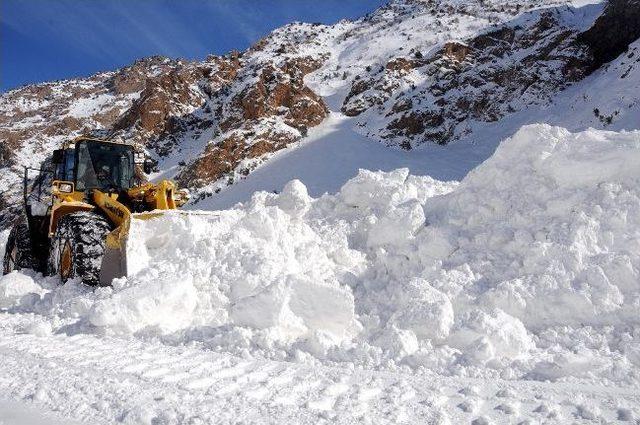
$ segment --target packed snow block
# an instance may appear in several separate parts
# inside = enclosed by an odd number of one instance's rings
[[[354,296],[349,289],[341,286],[336,282],[317,282],[302,276],[289,276],[289,283],[292,290],[292,296],[290,302],[290,308],[303,322],[310,329],[323,332],[332,336],[335,342],[354,336],[356,325],[354,306]]]
[[[334,342],[338,342],[349,336],[355,322],[354,305],[354,299],[350,291],[337,285],[324,284],[315,282],[303,277],[293,276],[287,276],[272,284],[257,294],[239,299],[232,305],[230,317],[233,323],[258,329],[277,328],[292,340],[310,332],[321,332],[325,335],[331,336]]]
[[[293,339],[304,333],[306,329],[301,319],[292,312],[289,305],[292,294],[291,290],[285,278],[273,283],[257,294],[239,299],[231,307],[230,314],[230,318],[233,323],[238,325],[251,327],[256,329],[281,328]]]
[[[169,333],[188,327],[192,322],[194,313],[198,300],[198,295],[192,281],[191,276],[184,276],[179,280],[157,276],[155,280],[126,287],[116,292],[109,298],[98,300],[88,313],[88,320],[92,325],[106,328],[112,332],[125,334],[134,333],[147,328],[155,328],[161,333]]]
[[[312,199],[309,195],[306,186],[298,180],[292,180],[284,186],[275,203],[280,209],[295,217],[299,217],[305,214],[308,210],[311,204]]]
[[[390,207],[395,206],[418,197],[417,187],[412,184],[406,184],[409,174],[409,170],[405,168],[389,172],[376,172],[360,169],[358,175],[349,181],[341,188],[339,196],[344,203],[354,207],[365,208],[374,211],[385,210]]]
[[[131,222],[126,248],[128,275],[133,276],[140,271],[160,265],[174,265],[195,251],[196,253],[191,260],[197,260],[207,252],[207,246],[200,246],[207,241],[214,238],[228,229],[228,223],[223,220],[216,214],[188,213],[177,211],[163,211],[161,216],[148,219],[138,219],[135,213]]]
[[[399,328],[413,331],[419,338],[442,342],[448,335],[454,320],[454,313],[452,303],[446,295],[434,288],[424,279],[415,278],[403,285],[401,298],[396,298],[395,303],[397,310],[391,317],[390,322]],[[391,295],[398,297],[396,293]]]
[[[456,249],[455,242],[450,238],[448,233],[442,229],[431,226],[429,226],[426,222],[421,230],[421,240],[428,240],[428,243],[417,244],[416,248],[419,254],[419,257],[424,260],[431,259],[436,261],[444,259],[450,256]]]
[[[389,211],[377,219],[371,226],[367,243],[369,246],[386,245],[401,245],[406,244],[409,239],[411,239],[416,231],[425,224],[425,218],[422,206],[417,200],[411,200],[389,210]]]
[[[393,354],[396,358],[401,359],[416,352],[419,348],[419,342],[414,332],[408,330],[400,329],[393,325],[385,327],[375,340],[375,344],[379,346]]]
[[[494,356],[499,357],[515,358],[527,355],[529,351],[535,348],[535,344],[521,321],[514,317],[509,315],[498,309],[487,312],[478,308],[458,315],[456,322],[447,341],[449,345],[461,349],[475,360],[480,360],[484,362],[491,360]]]
[[[35,298],[39,298],[39,294],[42,292],[42,288],[37,284],[31,276],[18,272],[14,272],[0,277],[0,309],[6,309],[19,306],[24,303],[29,303]]]

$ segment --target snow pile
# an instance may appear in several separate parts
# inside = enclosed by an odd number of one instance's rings
[[[280,194],[259,192],[246,204],[212,214],[174,213],[162,218],[134,221],[130,247],[132,276],[114,281],[113,287],[90,291],[73,282],[55,289],[51,278],[41,279],[44,294],[18,306],[90,331],[159,336],[171,342],[201,341],[215,348],[244,354],[257,352],[276,358],[313,358],[378,365],[405,365],[474,376],[492,374],[506,378],[559,379],[565,377],[596,377],[617,380],[640,380],[640,276],[640,132],[620,133],[591,130],[573,134],[563,128],[537,125],[522,128],[514,137],[503,142],[495,154],[459,184],[410,175],[402,169],[387,173],[363,170],[336,194],[312,199],[301,182],[291,181]],[[11,288],[21,280],[10,274],[0,284]]]
[[[436,200],[428,206],[428,217],[435,223],[439,234],[452,244],[450,254],[437,256],[449,269],[464,268],[473,271],[467,284],[477,288],[464,294],[474,304],[499,308],[525,322],[528,328],[537,329],[553,325],[616,325],[638,321],[637,306],[639,301],[638,270],[640,263],[640,202],[637,186],[640,179],[640,138],[638,133],[616,133],[591,130],[573,134],[561,128],[537,125],[522,128],[513,139],[502,144],[492,158],[470,173],[457,190],[445,199]]]
[[[349,280],[349,274],[364,266],[364,257],[359,253],[349,249],[345,234],[336,233],[319,236],[302,218],[312,201],[301,182],[290,182],[279,196],[264,193],[256,195],[251,204],[243,208],[219,212],[213,216],[194,213],[170,213],[163,219],[136,221],[132,229],[129,247],[133,277],[114,282],[114,295],[96,303],[88,317],[92,324],[118,331],[133,332],[149,326],[158,326],[164,332],[196,326],[216,326],[231,324],[258,329],[270,329],[270,339],[289,341],[309,332],[322,331],[338,341],[356,335],[353,293],[342,283]]]

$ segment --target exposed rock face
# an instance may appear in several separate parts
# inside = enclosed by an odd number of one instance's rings
[[[209,144],[202,155],[176,176],[180,184],[193,187],[201,187],[226,176],[226,184],[232,183],[234,179],[231,174],[236,173],[246,175],[260,162],[253,160],[281,149],[298,140],[306,134],[308,128],[319,124],[328,115],[328,109],[323,100],[304,84],[303,78],[308,73],[318,68],[321,62],[312,58],[302,57],[284,61],[278,66],[271,64],[262,67],[256,80],[240,89],[236,94],[223,99],[217,103],[216,116],[218,120],[219,142]],[[243,84],[239,80],[236,85]]]
[[[259,159],[263,156],[284,148],[289,144],[297,140],[299,136],[295,133],[275,132],[268,131],[257,135],[239,131],[224,139],[221,143],[208,145],[203,155],[199,156],[190,166],[177,176],[177,180],[182,186],[200,187],[225,176],[224,185],[233,184],[235,179],[235,172],[241,175],[248,175],[259,163]],[[207,196],[207,192],[199,194],[200,198]],[[216,193],[221,189],[215,188]]]
[[[631,43],[640,37],[640,0],[610,0],[603,14],[590,29],[581,34],[580,40],[586,43],[590,48],[594,57],[594,61],[592,65],[592,71],[598,68],[602,65],[614,59],[624,52]]]
[[[166,155],[174,145],[170,143],[159,143],[160,139],[165,138],[177,132],[188,118],[189,114],[204,104],[206,97],[198,88],[198,84],[206,74],[205,70],[192,64],[179,66],[167,73],[149,79],[141,93],[139,98],[135,100],[129,110],[124,113],[113,126],[114,131],[124,131],[129,139],[145,145],[149,148],[154,150],[161,156]]]
[[[141,60],[119,71],[94,75],[90,78],[28,86],[3,94],[0,101],[0,164],[7,171],[0,181],[0,187],[11,188],[0,193],[0,227],[7,226],[20,208],[22,165],[38,167],[42,160],[65,139],[100,130],[105,134],[115,134],[141,145],[160,159],[170,156],[180,156],[182,149],[189,152],[180,162],[175,178],[184,186],[198,188],[217,182],[220,188],[234,180],[233,175],[246,175],[271,153],[299,140],[306,135],[307,129],[320,123],[329,112],[324,101],[304,84],[304,76],[321,66],[326,56],[298,54],[293,41],[285,48],[274,43],[271,35],[248,51],[262,57],[256,58],[235,51],[225,56],[211,56],[201,62],[176,61],[158,57]],[[206,196],[216,191],[215,186],[200,196]]]
[[[471,52],[471,48],[466,44],[458,42],[447,42],[444,46],[444,55],[452,62],[464,62],[465,60]]]
[[[586,46],[577,40],[577,32],[563,25],[556,10],[534,12],[525,24],[506,24],[499,28],[472,38],[464,42],[448,42],[429,56],[416,55],[392,60],[384,68],[362,76],[355,82],[343,105],[343,111],[349,115],[358,115],[365,111],[363,122],[373,114],[386,117],[378,131],[378,135],[389,143],[408,149],[427,142],[445,144],[466,133],[470,121],[491,122],[530,105],[544,102],[567,85],[584,77],[592,64],[592,58]]]
[[[297,58],[293,60],[287,60],[282,65],[277,67],[270,64],[260,69],[257,81],[233,97],[225,120],[220,123],[220,128],[225,131],[240,125],[247,124],[251,125],[252,121],[269,116],[280,116],[286,124],[299,130],[319,124],[326,116],[328,110],[323,100],[310,89],[304,85],[303,78],[306,74],[318,68],[320,64],[311,58]]]

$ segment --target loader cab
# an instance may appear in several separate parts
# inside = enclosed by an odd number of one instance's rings
[[[102,191],[121,191],[126,190],[134,186],[136,177],[134,158],[135,154],[133,146],[90,139],[81,139],[54,152],[54,161],[56,165],[55,176],[56,180],[73,182],[75,191],[82,192],[92,189],[98,189]]]
[[[76,190],[81,191],[89,189],[99,189],[103,191],[115,190],[117,191],[130,189],[134,184],[135,173],[134,150],[132,146],[128,145],[83,140],[76,143],[75,167],[76,171],[74,183]]]

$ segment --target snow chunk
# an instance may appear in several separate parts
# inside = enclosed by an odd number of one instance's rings
[[[282,192],[277,199],[276,204],[279,208],[293,216],[301,216],[305,214],[310,207],[312,199],[308,194],[306,186],[300,180],[292,180],[284,186]]]
[[[95,326],[107,327],[117,333],[133,333],[148,327],[157,327],[161,332],[166,333],[182,329],[190,324],[192,315],[197,303],[197,294],[190,275],[178,281],[161,279],[125,288],[115,293],[112,297],[97,301],[93,306],[88,315],[89,322]]]
[[[12,307],[16,307],[22,304],[30,303],[34,297],[38,299],[38,295],[41,291],[41,288],[34,280],[31,276],[17,272],[14,272],[0,277],[0,308],[7,309]]]
[[[393,314],[391,320],[400,328],[412,330],[415,334],[424,339],[430,339],[440,341],[447,337],[454,320],[454,316],[453,307],[449,298],[444,294],[431,286],[423,279],[412,279],[403,290],[405,299],[403,303],[405,305]]]
[[[520,320],[509,315],[498,309],[488,312],[477,309],[460,315],[448,341],[450,345],[472,353],[479,349],[487,354],[486,361],[495,356],[514,358],[525,354],[536,346]],[[474,347],[473,351],[468,349]]]

